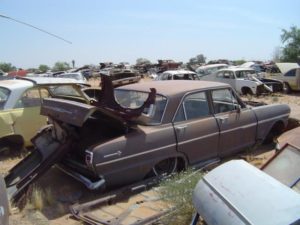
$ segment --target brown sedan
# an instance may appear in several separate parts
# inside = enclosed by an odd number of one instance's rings
[[[128,184],[151,175],[157,175],[168,174],[191,165],[199,165],[211,159],[223,157],[253,146],[274,134],[281,132],[286,126],[290,111],[289,106],[280,104],[252,107],[245,105],[228,84],[202,81],[181,81],[160,81],[139,83],[125,86],[112,90],[112,84],[104,85],[98,102],[88,105],[65,100],[50,99],[43,101],[42,114],[47,115],[52,124],[40,132],[33,140],[36,150],[23,161],[21,165],[17,165],[5,179],[8,187],[14,196],[29,183],[38,177],[52,165],[57,164],[64,171],[83,183],[90,189],[98,189],[103,187]]]

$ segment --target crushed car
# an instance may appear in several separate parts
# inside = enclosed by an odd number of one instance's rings
[[[288,105],[283,104],[248,107],[228,84],[212,82],[179,80],[167,81],[146,82],[124,86],[113,89],[113,85],[108,76],[102,76],[101,84],[102,88],[97,99],[90,105],[62,99],[44,99],[41,114],[49,118],[49,124],[38,133],[32,140],[35,150],[17,165],[11,169],[5,179],[6,184],[10,198],[18,199],[31,183],[44,173],[54,164],[64,172],[81,182],[90,190],[100,190],[132,183],[150,176],[159,176],[172,173],[191,165],[195,166],[200,165],[205,161],[230,155],[252,146],[274,134],[282,132],[287,125],[290,109]]]
[[[223,82],[229,84],[240,94],[245,95],[249,94],[250,95],[258,95],[263,93],[278,92],[283,91],[283,83],[279,80],[268,78],[261,78],[257,77],[255,70],[249,68],[235,67],[229,67],[231,68],[222,69],[213,74],[208,75],[200,77],[201,80],[212,81]]]
[[[34,77],[29,78],[20,78],[0,81],[0,150],[14,149],[18,149],[24,146],[27,147],[32,145],[30,140],[42,126],[46,125],[47,117],[40,115],[40,108],[44,98],[50,97],[55,98],[69,99],[81,102],[87,103],[89,102],[88,98],[80,89],[82,85],[87,86],[87,85],[72,79],[58,78]]]

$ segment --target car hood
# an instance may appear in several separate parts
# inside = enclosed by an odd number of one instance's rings
[[[299,64],[297,63],[276,63],[277,68],[278,67],[282,74],[284,74],[290,70],[296,68],[300,68]]]

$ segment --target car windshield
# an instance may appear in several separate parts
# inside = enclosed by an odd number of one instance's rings
[[[240,71],[236,71],[235,74],[236,72],[236,77],[239,78],[249,78],[249,75],[252,75],[256,73],[254,70],[242,70]]]
[[[173,79],[176,80],[199,80],[198,76],[195,74],[191,73],[187,73],[185,74],[177,74],[173,75]]]
[[[2,87],[0,87],[0,109],[3,109],[8,98],[10,94],[10,90],[6,88]]]
[[[142,115],[136,120],[138,124],[145,125],[151,125],[160,124],[162,120],[163,113],[164,113],[167,101],[166,97],[160,95],[156,95],[156,99],[155,104],[153,108],[145,108],[145,109]],[[123,107],[126,108],[135,109],[141,107],[148,97],[149,93],[145,92],[131,90],[127,90],[115,89],[114,94],[115,92],[115,98],[118,103],[119,104]]]
[[[75,88],[71,85],[61,85],[57,86],[53,85],[54,86],[50,86],[49,89],[53,97],[54,96],[67,96],[82,97],[81,93]]]

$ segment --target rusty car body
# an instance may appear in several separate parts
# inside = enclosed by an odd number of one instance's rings
[[[166,81],[146,82],[128,85],[113,89],[112,83],[107,81],[108,76],[102,76],[102,91],[98,99],[91,105],[60,99],[45,99],[40,113],[48,117],[50,124],[39,132],[33,139],[35,150],[9,172],[5,179],[9,194],[13,198],[17,198],[28,185],[55,164],[62,170],[81,182],[88,188],[92,190],[106,188],[128,184],[153,175],[158,176],[171,173],[184,168],[189,165],[197,166],[208,160],[233,154],[264,140],[269,135],[283,130],[286,126],[290,111],[289,106],[281,104],[256,107],[249,107],[242,101],[228,84],[200,81]]]

